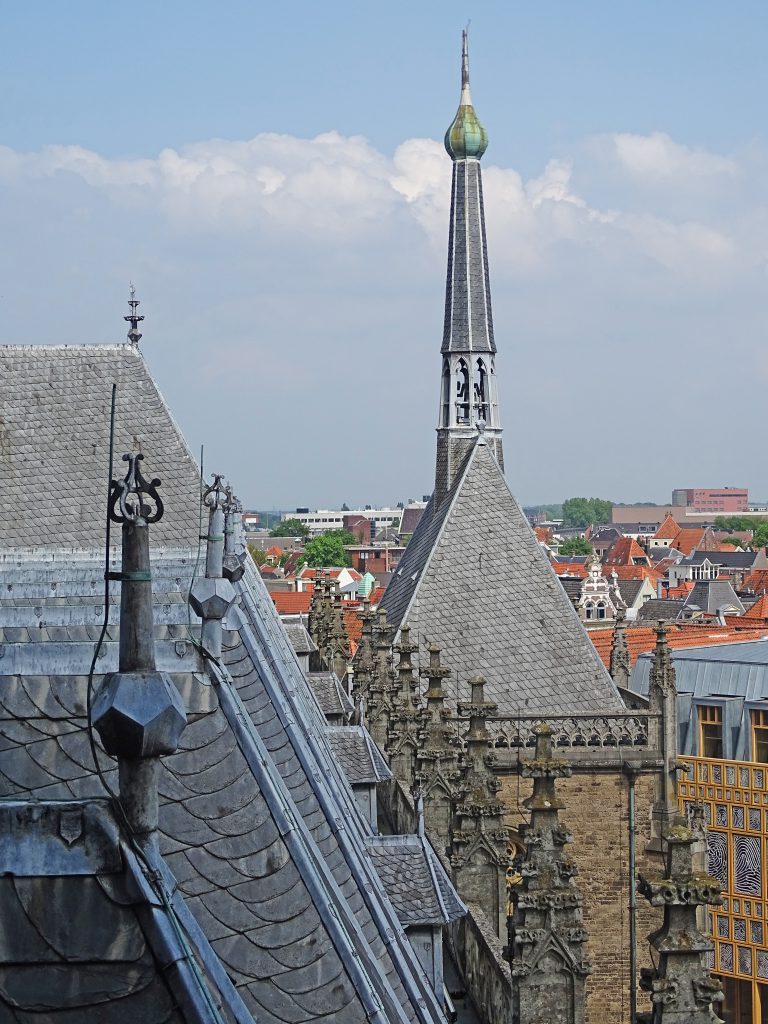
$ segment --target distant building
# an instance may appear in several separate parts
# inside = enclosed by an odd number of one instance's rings
[[[427,502],[414,502],[403,508],[371,508],[351,510],[334,510],[320,509],[313,511],[298,509],[294,512],[282,512],[282,520],[295,519],[305,524],[313,537],[331,531],[344,529],[345,518],[350,522],[364,520],[369,521],[371,530],[374,534],[383,528],[390,527],[399,528],[403,516],[411,509],[424,509]]]
[[[653,533],[663,522],[668,515],[673,515],[676,510],[670,505],[622,505],[613,505],[611,515],[611,523],[616,525],[627,524],[645,525],[653,528],[646,531],[637,531]]]
[[[748,488],[730,487],[719,488],[679,488],[672,491],[672,505],[676,508],[689,508],[698,512],[710,513],[714,515],[725,514],[737,514],[749,511]]]

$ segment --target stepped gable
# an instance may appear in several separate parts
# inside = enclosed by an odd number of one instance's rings
[[[622,710],[623,704],[507,483],[483,435],[479,434],[443,502],[431,501],[381,601],[394,628],[407,621],[420,644],[439,643],[445,660],[463,681],[480,671],[487,681],[487,693],[503,713],[561,713]]]
[[[196,547],[198,531],[199,470],[136,346],[125,345],[33,346],[0,346],[0,516],[4,548],[29,548],[52,544],[60,548],[89,549],[102,543],[108,465],[111,389],[117,383],[114,450],[117,462],[124,451],[151,452],[151,473],[161,479],[166,513],[153,532],[152,544]]]

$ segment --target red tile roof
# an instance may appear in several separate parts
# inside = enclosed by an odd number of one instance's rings
[[[743,620],[761,620],[763,621],[768,620],[768,594],[764,593],[745,613],[742,617]]]
[[[704,527],[686,527],[680,529],[670,546],[680,551],[685,555],[690,555],[699,545],[703,541],[706,531]]]
[[[537,539],[540,543],[549,544],[553,541],[553,535],[551,529],[542,527],[535,527],[534,531]]]
[[[707,624],[676,623],[667,625],[667,638],[668,646],[673,649],[709,646],[758,639],[765,635],[765,629],[738,629]],[[631,627],[626,630],[627,645],[632,667],[641,654],[650,652],[655,648],[656,640],[655,627]],[[588,630],[588,634],[605,666],[609,668],[613,629],[600,629]]]
[[[576,577],[583,579],[587,577],[588,573],[585,565],[580,563],[566,563],[552,562],[551,565],[556,575],[561,577],[565,576]]]
[[[279,557],[284,554],[284,550],[278,546],[273,546],[268,548],[266,552],[267,556]]]
[[[659,580],[663,578],[663,574],[658,571],[655,567],[647,565],[607,565],[603,567],[603,575],[609,579],[614,571],[620,581],[635,580],[647,578],[654,584]]]
[[[659,527],[654,535],[656,539],[674,540],[681,528],[671,514],[668,514],[663,522]]]
[[[633,537],[620,537],[610,547],[603,561],[604,566],[619,566],[633,565],[638,558],[646,565],[649,561],[649,557]]]
[[[768,593],[768,569],[758,569],[753,571],[743,580],[743,588],[751,591],[756,594],[761,594]]]
[[[270,593],[279,614],[308,614],[312,596],[311,592],[307,591],[300,593],[287,591]]]

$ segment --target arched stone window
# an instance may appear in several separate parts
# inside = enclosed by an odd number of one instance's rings
[[[469,391],[469,372],[467,364],[463,358],[457,363],[456,380],[456,419],[457,423],[468,423],[470,418]]]
[[[478,419],[488,421],[487,372],[485,364],[482,359],[477,359],[475,370],[474,391],[474,402]]]
[[[594,605],[592,601],[587,601],[585,605],[585,618],[589,620],[594,619]]]
[[[441,425],[446,427],[450,426],[450,369],[448,359],[443,359],[441,390],[441,402],[440,421]]]
[[[597,619],[606,619],[606,604],[600,600],[597,605]]]

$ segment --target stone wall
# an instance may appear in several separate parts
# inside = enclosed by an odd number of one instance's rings
[[[584,921],[590,937],[585,951],[594,969],[587,981],[587,1003],[586,1024],[630,1024],[629,947],[629,782],[619,768],[583,771],[574,766],[574,775],[558,782],[558,796],[566,803],[560,819],[573,832],[574,843],[567,849],[579,868],[578,883],[584,898]],[[653,796],[653,774],[647,773],[636,776],[636,870],[644,873],[662,869],[660,857],[646,852],[650,837],[650,815]],[[647,935],[661,924],[661,915],[644,900],[638,900],[637,937],[638,967],[650,966]],[[507,821],[512,827],[522,819],[516,809],[531,792],[531,783],[504,774],[499,795],[509,810]],[[647,998],[637,987],[638,1010],[648,1008]]]
[[[467,992],[485,1024],[511,1024],[511,977],[509,965],[502,957],[502,944],[488,919],[479,907],[468,904],[468,914],[444,930],[445,941],[450,944],[455,959],[462,973]],[[402,783],[394,779],[387,783],[380,784],[378,788],[379,805],[392,829],[399,834],[416,832],[416,815],[412,799]],[[432,843],[450,875],[450,867],[445,857],[445,851]]]
[[[512,1020],[512,996],[510,966],[502,957],[502,945],[491,924],[481,908],[468,902],[468,914],[449,928],[454,954],[463,971],[466,988],[484,1024],[509,1024]]]

